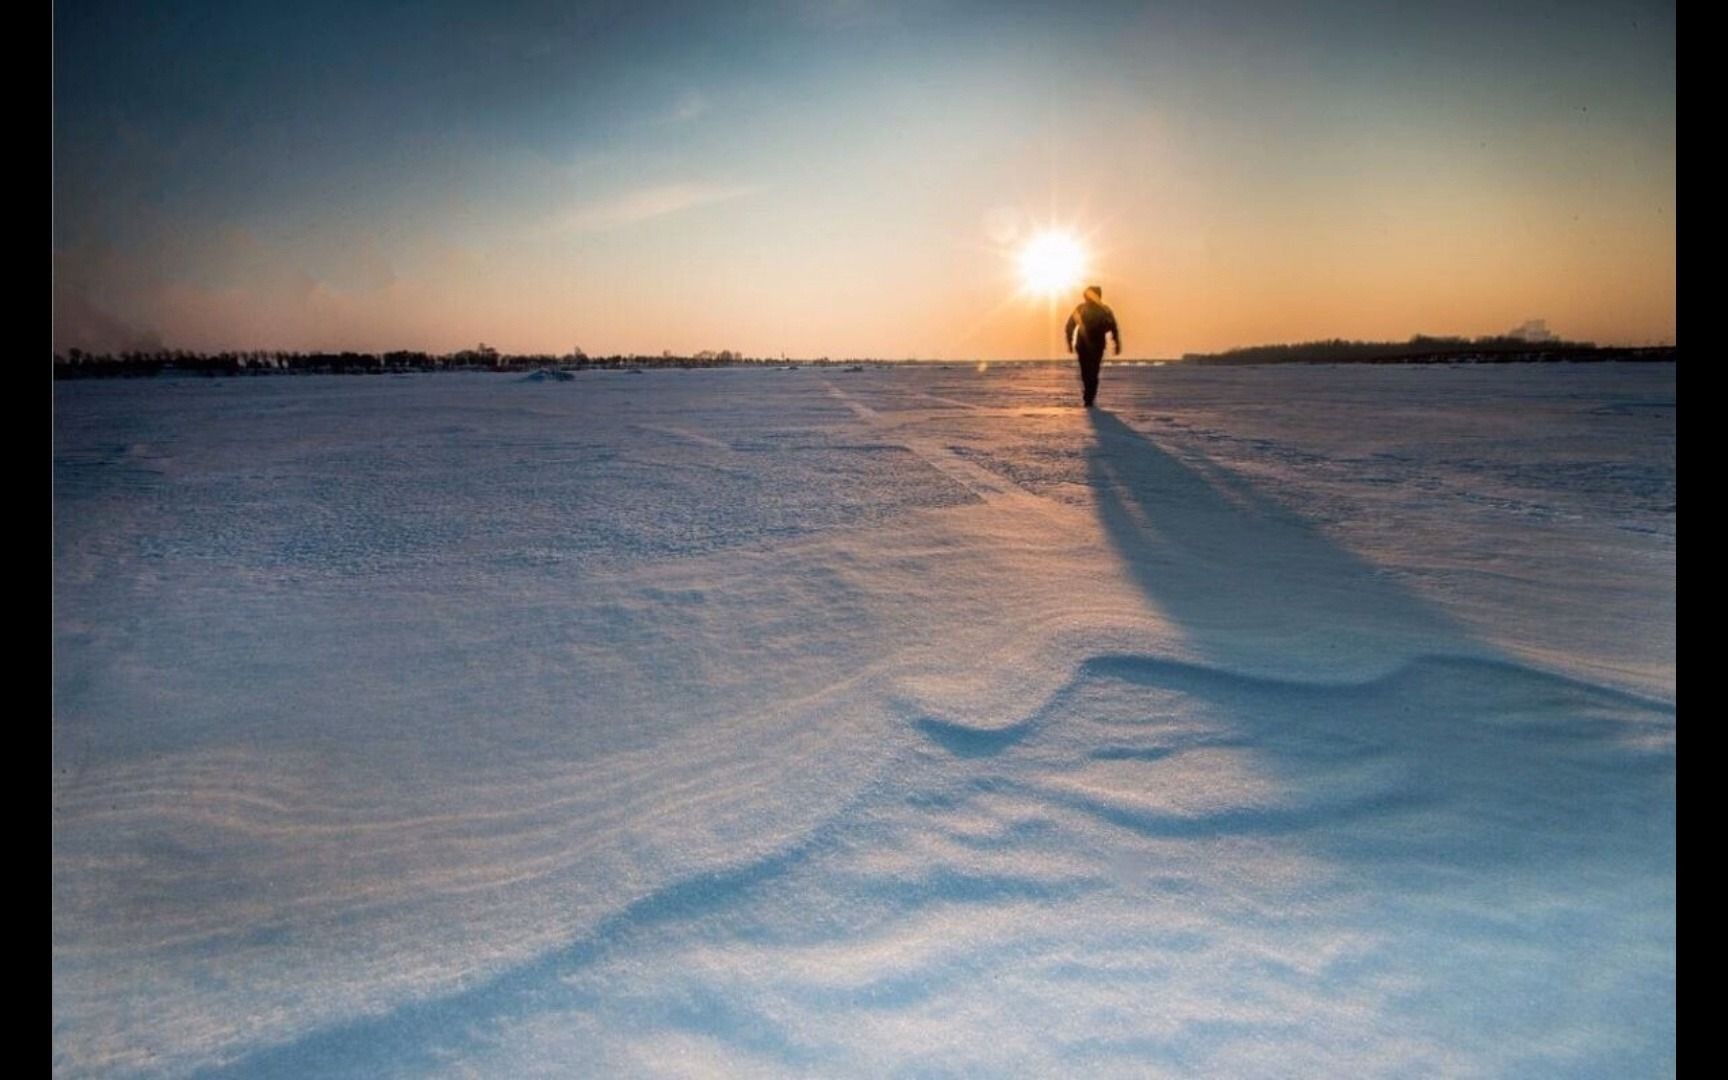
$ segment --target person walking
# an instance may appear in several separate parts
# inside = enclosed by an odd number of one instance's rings
[[[1084,290],[1082,302],[1073,311],[1066,323],[1065,338],[1068,347],[1078,358],[1083,389],[1083,402],[1086,407],[1093,407],[1097,392],[1106,336],[1113,338],[1114,354],[1119,356],[1121,351],[1120,332],[1113,311],[1103,303],[1101,286],[1093,285]]]

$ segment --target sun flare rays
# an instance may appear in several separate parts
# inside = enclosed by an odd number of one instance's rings
[[[1080,241],[1073,233],[1058,229],[1047,229],[1032,235],[1018,251],[1015,261],[1023,292],[1037,296],[1050,297],[1073,291],[1079,284],[1087,268],[1086,252]]]

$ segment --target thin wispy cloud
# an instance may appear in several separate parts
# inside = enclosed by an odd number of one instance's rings
[[[605,231],[743,197],[759,189],[754,185],[725,185],[697,182],[683,182],[656,185],[576,205],[559,216],[555,224],[559,231],[576,233]]]
[[[709,112],[713,106],[707,97],[699,92],[692,91],[680,97],[675,103],[668,116],[669,121],[681,123],[691,121]]]
[[[853,29],[865,26],[892,24],[899,21],[900,15],[895,6],[870,0],[787,0],[786,6],[794,17],[805,24],[830,29]]]

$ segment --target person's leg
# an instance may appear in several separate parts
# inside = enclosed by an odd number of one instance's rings
[[[1083,403],[1088,406],[1093,404],[1097,393],[1102,359],[1102,352],[1083,351],[1079,356],[1083,389]]]

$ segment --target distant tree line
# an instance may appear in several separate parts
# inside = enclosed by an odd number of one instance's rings
[[[632,355],[590,356],[578,349],[566,354],[505,354],[481,342],[477,347],[444,354],[402,350],[381,353],[260,350],[227,351],[208,353],[177,349],[139,350],[94,354],[75,347],[53,355],[54,378],[151,376],[169,372],[207,375],[322,374],[383,374],[434,371],[505,371],[528,372],[539,370],[625,369],[651,366],[692,368],[747,364],[785,364],[785,359],[751,358],[730,350],[707,350],[688,356],[664,352],[658,356]],[[827,364],[825,359],[804,363]]]
[[[532,372],[542,370],[635,369],[651,367],[707,368],[736,365],[829,366],[885,363],[874,358],[802,359],[750,357],[731,350],[706,350],[690,355],[617,354],[591,357],[579,348],[564,354],[507,354],[483,343],[473,348],[442,354],[405,350],[387,352],[247,350],[206,353],[180,349],[129,350],[116,353],[91,353],[75,347],[53,355],[53,378],[132,377],[177,373],[217,376],[281,374],[383,374],[440,371]],[[1673,361],[1676,347],[1599,347],[1591,343],[1499,336],[1468,338],[1418,335],[1403,343],[1349,341],[1338,339],[1292,344],[1255,346],[1208,354],[1187,353],[1184,362],[1226,365],[1297,363],[1497,363],[1579,361]],[[1065,363],[1061,361],[1023,361],[1027,363]]]
[[[1672,361],[1677,353],[1675,347],[1600,347],[1588,342],[1570,342],[1556,339],[1536,341],[1523,337],[1502,335],[1473,338],[1417,335],[1403,343],[1350,341],[1337,339],[1291,344],[1253,346],[1206,354],[1184,353],[1185,362],[1230,365],[1296,363],[1494,363],[1627,360],[1640,361]]]

